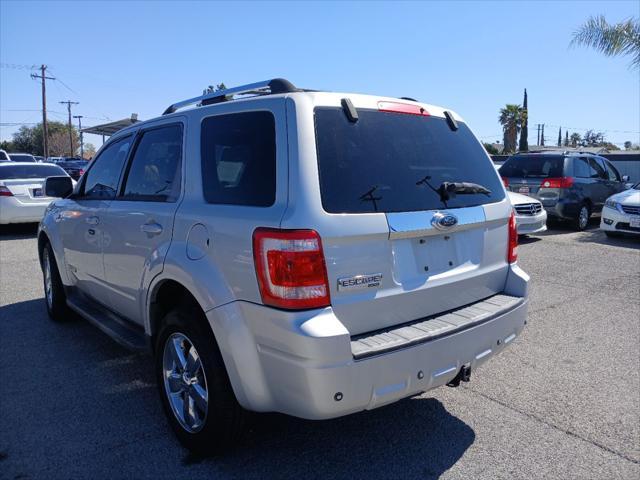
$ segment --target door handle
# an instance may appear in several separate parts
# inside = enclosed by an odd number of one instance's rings
[[[90,216],[85,219],[86,223],[90,225],[98,225],[99,223],[99,217],[95,216]]]
[[[163,229],[161,225],[155,222],[150,222],[142,225],[140,228],[142,232],[152,235],[156,235],[162,233]]]

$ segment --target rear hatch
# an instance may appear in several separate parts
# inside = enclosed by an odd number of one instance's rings
[[[558,181],[563,177],[565,157],[561,155],[545,154],[512,155],[502,166],[499,171],[506,188],[514,192],[530,196],[542,200],[547,205],[558,200],[558,188],[549,189],[550,185],[555,187],[557,182],[545,184],[549,179]]]
[[[507,224],[511,209],[501,182],[487,154],[464,122],[446,120],[441,108],[380,101],[364,108],[358,105],[356,122],[340,107],[316,107],[314,113],[320,193],[324,216],[318,229],[322,237],[333,311],[353,336],[412,321],[474,303],[503,291],[508,271],[507,252],[508,231]],[[485,187],[489,193],[455,194],[445,201],[437,191],[444,182],[471,182]]]

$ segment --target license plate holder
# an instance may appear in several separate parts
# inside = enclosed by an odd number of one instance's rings
[[[525,194],[529,194],[530,192],[530,188],[527,186],[522,186],[518,188],[518,193]]]
[[[640,228],[640,216],[631,216],[629,220],[630,227],[635,228]]]

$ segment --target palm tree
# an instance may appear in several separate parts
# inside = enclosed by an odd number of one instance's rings
[[[636,18],[631,18],[617,24],[609,24],[603,15],[595,17],[590,17],[586,23],[573,33],[573,38],[570,44],[571,46],[580,45],[590,46],[603,53],[607,56],[632,55],[631,68],[640,68],[640,21]]]
[[[507,153],[516,151],[517,140],[517,136],[520,131],[525,114],[523,109],[520,105],[514,104],[508,104],[500,110],[499,121],[503,127],[503,138],[504,152]]]

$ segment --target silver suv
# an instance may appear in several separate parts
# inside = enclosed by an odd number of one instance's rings
[[[59,197],[48,209],[37,233],[47,309],[53,320],[62,321],[75,311],[126,347],[153,350],[159,391],[171,425],[184,445],[195,450],[216,450],[228,445],[239,435],[246,411],[275,411],[309,419],[326,419],[377,407],[444,385],[458,386],[476,368],[516,339],[526,322],[528,276],[516,265],[517,236],[512,208],[489,157],[462,119],[452,111],[406,99],[300,90],[282,78],[199,96],[170,106],[162,116],[121,130],[103,146],[73,191],[69,177],[50,177],[45,182],[46,194]]]

